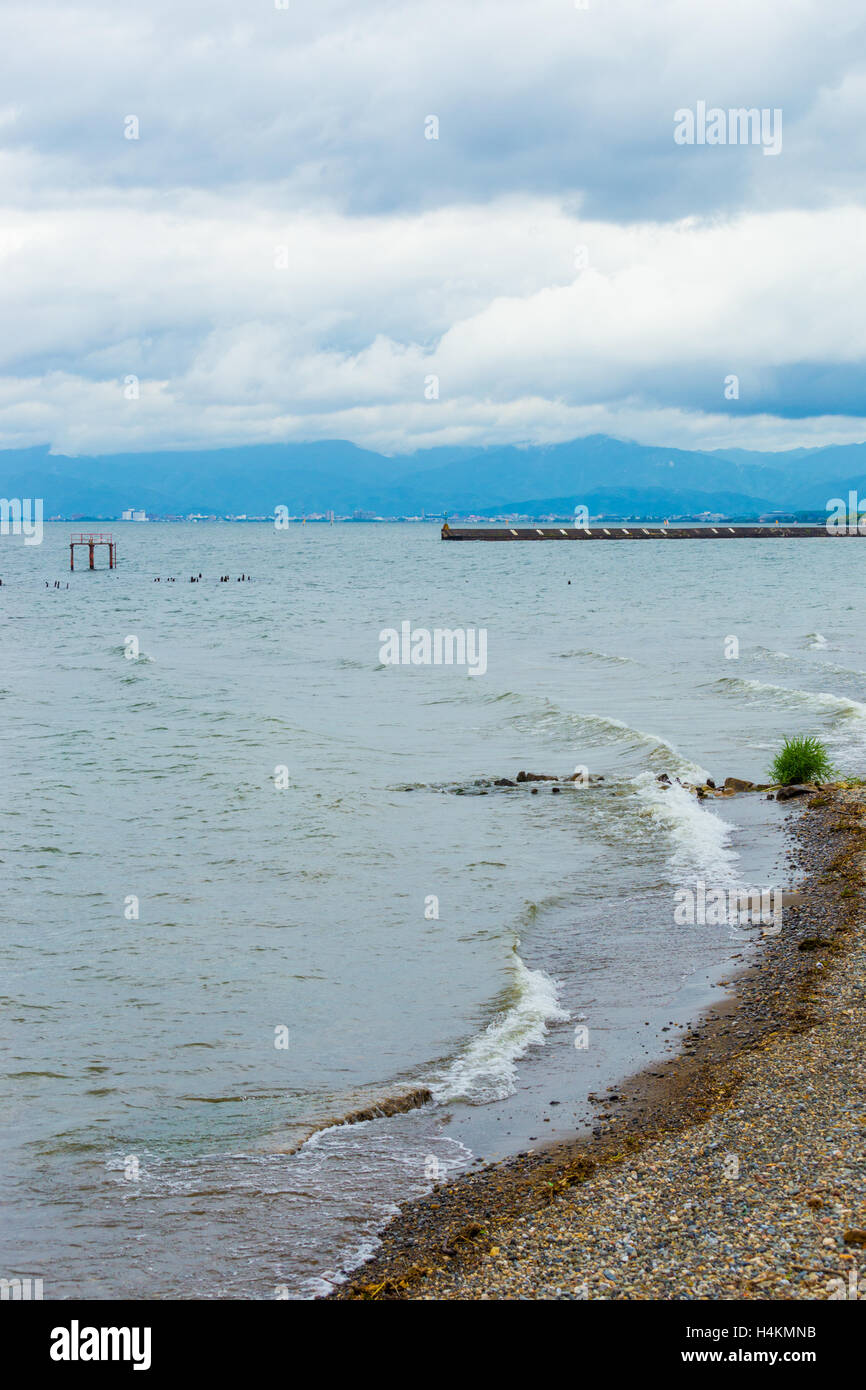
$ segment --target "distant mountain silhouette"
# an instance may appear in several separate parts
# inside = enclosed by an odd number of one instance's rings
[[[0,496],[43,498],[45,515],[116,516],[130,505],[157,514],[207,513],[269,515],[282,503],[293,513],[365,511],[388,516],[508,510],[553,511],[584,504],[593,512],[765,512],[769,510],[824,509],[828,499],[855,490],[866,497],[866,444],[767,452],[737,450],[692,451],[648,446],[600,435],[547,446],[445,447],[388,457],[341,440],[233,447],[224,449],[70,457],[49,453],[48,446],[0,451]]]

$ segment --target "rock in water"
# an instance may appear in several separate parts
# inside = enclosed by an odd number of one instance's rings
[[[726,777],[724,784],[726,790],[737,792],[745,792],[754,788],[754,783],[747,780],[731,777]]]

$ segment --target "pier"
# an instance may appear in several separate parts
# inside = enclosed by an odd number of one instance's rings
[[[109,569],[116,568],[116,545],[111,534],[100,533],[80,534],[72,535],[70,541],[70,569],[74,571],[74,551],[76,546],[87,545],[89,549],[89,569],[95,569],[95,546],[107,546],[109,551]]]
[[[856,525],[849,530],[832,531],[819,524],[762,524],[669,526],[665,525],[618,524],[609,526],[575,527],[564,526],[478,527],[452,527],[446,522],[442,526],[441,539],[455,541],[516,541],[562,540],[593,541],[645,540],[654,541],[677,539],[706,540],[732,539],[853,538],[859,534]]]

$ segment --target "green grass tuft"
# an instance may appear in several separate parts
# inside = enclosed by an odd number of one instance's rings
[[[810,736],[796,736],[785,740],[770,769],[770,775],[776,783],[785,784],[828,781],[833,777],[835,771],[831,764],[825,747],[819,740]]]

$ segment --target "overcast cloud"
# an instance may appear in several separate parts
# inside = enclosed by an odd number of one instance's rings
[[[433,444],[559,440],[600,431],[671,446],[771,448],[866,439],[863,415],[866,68],[862,7],[847,0],[734,0],[724,5],[616,0],[455,3],[368,3],[189,0],[49,5],[28,0],[0,12],[0,49],[5,54],[0,115],[0,179],[5,210],[0,227],[0,447],[47,443],[66,453],[339,437],[392,453]],[[759,146],[676,145],[673,112],[698,104],[782,110],[782,153],[768,157]],[[424,136],[434,115],[439,139]],[[139,139],[124,138],[135,116]]]

